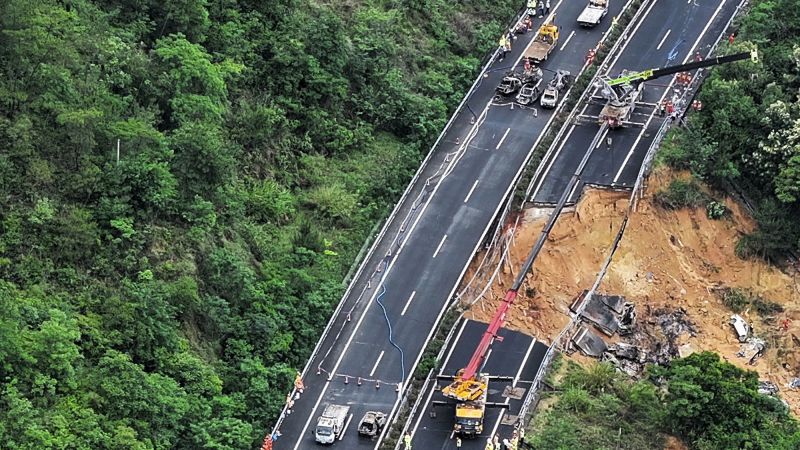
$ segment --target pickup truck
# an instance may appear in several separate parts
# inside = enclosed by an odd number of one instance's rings
[[[314,431],[316,442],[323,444],[331,444],[343,434],[346,424],[350,407],[332,404],[327,406],[317,421],[317,425]]]
[[[577,21],[581,26],[588,27],[596,26],[606,14],[608,10],[608,0],[591,0],[578,17]]]
[[[536,36],[524,53],[524,57],[528,58],[533,63],[539,63],[542,61],[546,60],[550,53],[554,50],[557,45],[559,34],[558,26],[552,23],[545,24],[539,29]]]

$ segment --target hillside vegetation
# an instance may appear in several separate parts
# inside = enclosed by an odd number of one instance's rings
[[[520,4],[514,1],[374,0],[343,2],[300,0],[179,0],[7,0],[0,7],[0,445],[9,449],[244,449],[258,443],[276,417],[297,369],[302,367],[343,290],[342,281],[373,226],[385,216],[473,78],[483,57]]]
[[[562,375],[555,398],[550,408],[536,417],[525,440],[536,450],[596,450],[600,449],[663,450],[667,435],[679,436],[693,449],[712,450],[751,449],[792,450],[800,447],[800,430],[796,420],[788,415],[784,406],[776,398],[758,394],[758,378],[756,373],[743,370],[723,361],[715,353],[703,352],[675,361],[669,368],[653,367],[647,380],[632,382],[606,362],[585,369],[570,361],[561,371]]]
[[[661,160],[674,167],[691,170],[694,175],[715,187],[728,190],[733,186],[750,198],[757,208],[755,216],[759,224],[759,230],[742,238],[737,251],[742,256],[757,256],[780,260],[787,252],[800,250],[800,75],[800,2],[796,0],[758,0],[752,3],[749,13],[738,24],[738,34],[733,44],[722,49],[727,52],[746,51],[754,45],[758,48],[760,63],[744,66],[739,64],[716,66],[703,85],[698,98],[705,104],[702,112],[689,115],[688,126],[670,135],[660,155]]]

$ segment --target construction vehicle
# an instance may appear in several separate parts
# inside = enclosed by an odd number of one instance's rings
[[[325,409],[317,421],[317,425],[315,429],[315,436],[316,442],[323,444],[331,444],[343,434],[346,426],[346,422],[350,408],[350,406],[330,404]]]
[[[560,94],[571,82],[571,75],[569,71],[563,70],[557,70],[555,74],[544,90],[540,100],[540,105],[544,108],[555,108],[558,102]]]
[[[559,29],[554,23],[555,15],[552,20],[548,23],[543,24],[538,31],[536,36],[524,52],[524,57],[529,59],[533,63],[539,63],[547,59],[550,53],[556,48],[559,37]]]
[[[358,430],[359,435],[370,437],[374,437],[378,435],[386,424],[386,414],[382,412],[367,411],[359,423]]]
[[[577,21],[581,26],[588,27],[593,27],[599,24],[601,20],[608,12],[608,0],[589,0],[589,3],[579,15]]]
[[[460,435],[466,437],[476,437],[482,433],[483,429],[483,422],[488,394],[488,389],[483,388],[480,392],[480,396],[472,400],[462,401],[458,402],[455,407],[455,418],[454,431]],[[485,373],[479,376],[480,385],[484,386],[488,386],[489,378]]]
[[[758,61],[757,50],[730,55],[712,57],[705,60],[694,61],[689,63],[637,72],[623,70],[619,77],[612,79],[606,76],[599,77],[596,87],[600,91],[601,97],[608,100],[598,116],[598,123],[607,123],[611,129],[633,124],[629,119],[642,95],[644,82],[664,76],[706,67],[743,60],[749,58],[754,62]]]

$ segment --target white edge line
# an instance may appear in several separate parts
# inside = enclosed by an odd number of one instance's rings
[[[505,132],[496,146],[495,150],[499,149],[499,148],[502,144],[506,138],[509,133],[511,128],[509,128],[511,127],[507,128]]]
[[[627,37],[623,36],[626,39],[619,49],[617,49],[617,53],[609,63],[605,73],[611,73],[618,60],[624,52],[625,49],[649,14],[656,2],[654,0],[639,19],[636,25]],[[528,198],[534,200],[554,163],[558,158],[562,149],[569,138],[576,125],[572,125],[567,134],[561,138],[562,142],[559,146],[554,155],[551,156],[550,162],[543,173],[539,174],[539,182],[534,191]],[[586,103],[579,114],[580,116],[585,112],[589,105]]]
[[[513,381],[512,386],[516,386],[518,382],[525,365],[537,341],[536,338],[532,337],[532,340],[524,357],[520,367]]]
[[[480,247],[488,231],[491,227],[491,221],[485,228],[481,236],[476,243],[471,254],[447,297],[451,298],[457,289],[460,282],[470,265],[472,258]],[[502,198],[507,198],[510,193],[514,188],[519,178],[529,162],[534,150],[541,140],[544,133],[539,133],[538,137],[529,150],[526,157]],[[442,316],[443,316],[449,305],[449,299],[444,304],[435,322],[436,326],[432,327],[426,340],[423,347],[427,346],[437,328]],[[387,417],[387,423],[391,422],[408,385],[404,384],[392,409]],[[390,427],[385,427],[378,439],[374,449],[377,450],[382,442],[385,434]],[[411,374],[414,371],[424,352],[420,351],[415,362],[410,368]],[[500,210],[503,206],[504,202],[500,201],[490,217],[495,218]],[[557,115],[552,114],[542,129],[542,131],[546,130]],[[440,184],[437,184],[429,200],[433,195]]]
[[[560,48],[559,51],[563,51],[571,39],[575,34],[575,30],[573,30],[565,41]]]
[[[416,291],[413,291],[410,296],[405,305],[400,315],[403,316],[404,316],[416,293]]]
[[[370,378],[371,377],[373,376],[375,372],[385,353],[385,352],[386,351],[382,350],[377,359],[372,369],[369,374]]]
[[[519,379],[531,352],[537,341],[532,336],[531,343],[528,348],[525,355],[515,376],[512,382],[512,387],[516,387],[516,385]],[[505,408],[500,413],[491,433],[489,436],[491,437],[495,435],[505,413]],[[511,399],[507,396],[503,404],[509,404]]]
[[[444,370],[448,363],[451,356],[454,351],[455,346],[452,346],[449,351],[441,366],[440,374]],[[462,325],[459,330],[453,342],[457,342],[466,326],[470,319],[464,319]]]
[[[671,29],[668,29],[665,35],[660,42],[657,47],[656,50],[660,50],[660,49],[665,41],[671,32]]]
[[[424,415],[425,406],[429,405],[432,397],[436,390],[436,386],[434,383],[430,388],[430,392],[427,399],[423,405],[422,411],[419,411],[416,422],[411,431],[412,438],[414,436],[417,430],[422,418]],[[454,345],[450,347],[450,350],[441,366],[439,374],[442,374],[456,346]],[[453,343],[457,342],[466,326],[469,319],[464,319],[460,328],[458,332],[455,337]]]
[[[353,417],[353,414],[351,413],[348,418],[346,422],[338,439],[340,441],[344,438],[345,432],[346,432]]]
[[[650,115],[644,127],[643,127],[634,143],[631,147],[614,178],[612,183],[616,183],[618,180],[641,139],[649,126],[650,123],[655,115],[657,109],[656,107]],[[711,18],[710,18],[694,43],[687,53],[683,63],[685,63],[692,57],[693,53],[711,25],[715,20],[727,0],[722,0]],[[659,103],[663,102],[663,100],[669,93],[674,83],[674,77],[670,82],[660,98]]]
[[[436,257],[440,251],[447,237],[446,233],[442,238],[433,255],[432,258],[436,258]]]
[[[555,153],[551,158],[549,163],[547,167],[544,172],[540,175],[539,182],[530,197],[531,199],[535,199],[535,198],[542,186],[544,181],[549,173],[555,161],[557,160],[560,153],[563,148],[574,130],[577,126],[573,124],[570,128],[566,135],[562,138],[561,143]]]
[[[476,187],[479,181],[479,179],[476,179],[474,183],[464,200],[463,203],[467,203],[472,194]]]

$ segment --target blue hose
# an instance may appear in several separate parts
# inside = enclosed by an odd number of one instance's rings
[[[389,336],[389,342],[397,349],[400,354],[401,362],[401,376],[400,381],[403,382],[405,377],[404,353],[400,346],[393,340],[393,335],[391,323],[388,316],[385,306],[382,301],[382,297],[386,294],[386,289],[385,285],[382,285],[380,294],[376,297],[376,301],[382,309],[385,320],[388,328]]]

